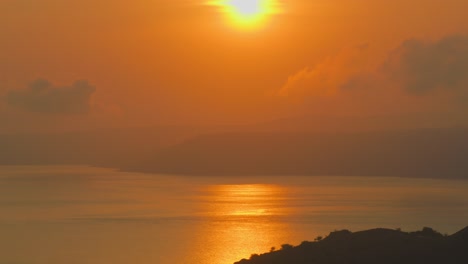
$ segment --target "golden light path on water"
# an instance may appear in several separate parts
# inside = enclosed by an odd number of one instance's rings
[[[265,252],[280,242],[288,239],[288,224],[276,221],[272,221],[272,217],[286,214],[284,204],[287,190],[276,185],[266,184],[242,184],[238,185],[211,185],[202,189],[204,195],[200,197],[200,212],[205,216],[215,219],[210,225],[204,225],[197,231],[199,244],[212,245],[207,256],[200,256],[205,263],[208,257],[213,264],[233,263],[233,261],[245,258],[256,252]],[[194,261],[189,257],[186,262]],[[204,252],[201,248],[199,252]]]
[[[212,193],[214,200],[210,201],[210,205],[216,208],[209,208],[216,213],[214,214],[225,216],[262,216],[271,215],[278,212],[272,211],[278,208],[270,208],[274,199],[280,199],[284,196],[286,191],[275,185],[257,184],[247,184],[245,185],[214,185],[207,188],[208,193]]]

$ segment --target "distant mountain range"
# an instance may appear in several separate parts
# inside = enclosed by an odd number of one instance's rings
[[[304,242],[300,245],[295,247],[285,244],[282,249],[259,255],[254,253],[249,260],[244,259],[234,264],[377,264],[458,264],[468,264],[468,227],[452,235],[446,237],[430,228],[425,228],[421,231],[413,232],[403,232],[398,230],[382,229],[376,229],[352,233],[346,230],[333,232],[327,237],[323,239],[318,238],[315,242]]]
[[[112,167],[130,171],[173,174],[200,175],[308,175],[429,177],[434,178],[468,178],[468,128],[439,128],[359,131],[323,130],[311,130],[278,126],[274,129],[270,124],[256,127],[229,127],[214,129],[178,127],[165,127],[130,129],[122,129],[46,134],[0,134],[0,165],[41,165],[74,164]]]
[[[446,178],[468,178],[468,129],[423,129],[422,130],[388,131],[345,133],[255,132],[224,133],[199,136],[161,150],[141,162],[125,168],[129,170],[175,174],[204,175],[329,175],[352,176],[390,176]]]
[[[92,165],[97,166],[120,167],[135,163],[141,159],[192,136],[199,131],[193,128],[177,127],[150,127],[146,128],[131,128],[96,130],[90,130],[67,132],[45,133],[18,133],[0,134],[0,165]]]

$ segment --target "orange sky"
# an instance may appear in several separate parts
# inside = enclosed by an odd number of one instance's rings
[[[258,122],[282,117],[303,116],[314,114],[365,115],[421,111],[463,113],[468,92],[468,74],[450,75],[455,72],[466,71],[468,63],[468,20],[466,16],[468,2],[464,0],[373,1],[369,0],[304,0],[280,1],[281,11],[270,14],[262,25],[254,29],[239,28],[233,25],[219,6],[207,5],[205,0],[40,0],[0,0],[0,119],[4,130],[38,129],[64,127],[69,128],[158,124],[229,124]],[[423,80],[426,63],[419,58],[428,58],[427,64],[442,64],[429,71],[446,72],[436,80]],[[49,81],[45,95],[32,95],[33,85],[27,85],[40,78]],[[432,82],[438,84],[422,94],[410,92],[415,83]],[[78,80],[87,80],[89,87],[76,88],[73,83]],[[410,39],[417,41],[414,46],[401,44]],[[54,93],[56,87],[74,92]],[[415,69],[406,69],[415,65],[422,71],[414,74]],[[58,105],[51,110],[43,105]],[[342,87],[354,86],[353,91]]]

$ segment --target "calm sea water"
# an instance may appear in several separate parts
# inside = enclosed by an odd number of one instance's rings
[[[353,231],[377,227],[400,228],[404,230],[415,230],[425,226],[430,226],[444,233],[451,233],[468,225],[468,181],[388,178],[342,177],[232,177],[225,178],[176,176],[119,172],[111,169],[84,167],[54,166],[22,167],[0,167],[0,264],[193,264],[228,264],[256,253],[266,252],[285,243],[298,244],[337,229],[349,229]]]

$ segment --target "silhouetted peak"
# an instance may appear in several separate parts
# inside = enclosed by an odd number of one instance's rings
[[[355,232],[354,234],[369,234],[378,235],[395,234],[401,234],[402,232],[398,230],[385,228],[375,228],[377,229],[372,229],[368,230]]]
[[[348,230],[342,230],[338,231],[334,231],[329,234],[325,239],[326,240],[341,240],[349,238],[352,234],[352,232]]]
[[[424,227],[421,231],[411,232],[410,234],[422,237],[431,238],[439,238],[444,236],[440,233],[429,227]]]
[[[460,239],[467,240],[468,242],[468,226],[463,229],[452,235],[451,237],[458,239]]]

